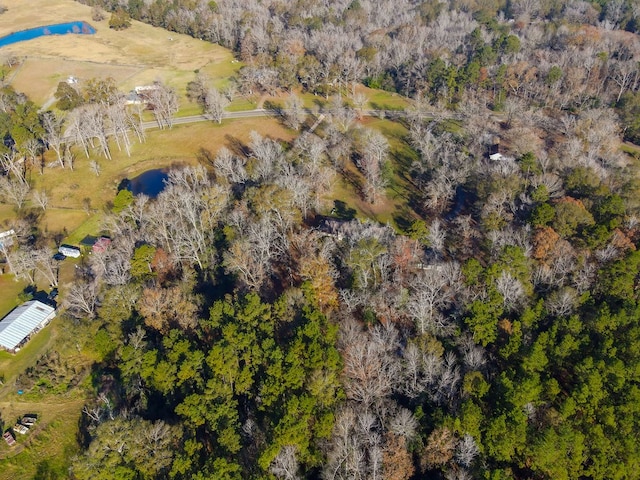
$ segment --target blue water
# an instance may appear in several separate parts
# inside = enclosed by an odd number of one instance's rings
[[[85,22],[79,21],[52,25],[44,26],[13,33],[0,38],[0,47],[48,35],[81,34],[93,34],[97,31],[92,26]]]
[[[141,194],[147,195],[148,197],[153,198],[157,197],[159,193],[163,191],[166,185],[165,181],[168,177],[167,171],[162,169],[152,169],[154,170],[149,170],[130,180],[129,189],[134,195]]]

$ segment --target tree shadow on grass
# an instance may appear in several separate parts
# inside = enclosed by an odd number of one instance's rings
[[[250,148],[237,138],[230,135],[225,135],[226,145],[235,155],[244,157],[248,157],[251,153]]]

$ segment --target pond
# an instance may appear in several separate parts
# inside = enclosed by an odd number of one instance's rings
[[[96,30],[92,26],[85,22],[81,21],[72,22],[43,26],[34,28],[13,33],[0,38],[0,47],[5,46],[23,41],[29,40],[43,36],[52,35],[79,34],[95,34]]]
[[[154,169],[153,170],[149,170],[130,180],[127,187],[134,195],[143,194],[151,198],[155,198],[166,187],[165,180],[169,177],[166,169]]]

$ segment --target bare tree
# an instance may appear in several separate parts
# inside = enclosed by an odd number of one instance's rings
[[[80,279],[67,287],[63,303],[70,313],[76,316],[81,317],[85,316],[89,318],[93,318],[96,312],[96,308],[98,304],[98,285],[96,281],[92,279]]]
[[[384,164],[386,163],[389,149],[389,145],[385,137],[375,130],[367,129],[364,133],[362,140],[362,150],[361,155],[358,161],[358,166],[362,172],[365,178],[365,197],[370,203],[374,203],[383,190],[387,183],[383,171]]]
[[[479,454],[479,449],[474,439],[470,434],[466,433],[458,443],[455,456],[457,462],[461,465],[465,467],[470,467],[473,461]]]
[[[21,209],[29,196],[30,188],[29,184],[25,182],[5,176],[0,176],[0,195],[4,200],[4,201],[12,203],[16,205],[18,209]]]
[[[220,125],[224,116],[224,109],[228,106],[229,102],[226,96],[213,87],[207,89],[204,100],[204,113],[209,116]]]
[[[525,298],[525,292],[521,282],[506,271],[503,271],[496,281],[495,284],[496,288],[503,298],[503,305],[507,311],[512,311],[517,309],[522,305]]]
[[[226,147],[222,147],[218,152],[214,160],[214,165],[216,176],[220,175],[230,183],[236,183],[241,184],[245,182],[248,178],[245,166],[246,161],[242,158],[235,155],[228,149]]]
[[[378,326],[370,333],[360,332],[358,325],[348,325],[341,340],[345,367],[344,374],[346,378],[345,389],[348,398],[359,403],[365,411],[370,408],[377,402],[383,400],[391,394],[397,381],[399,364],[395,356],[397,345],[397,332],[393,326],[382,327]]]
[[[2,170],[12,175],[14,178],[22,183],[26,183],[25,170],[25,159],[14,150],[9,151],[0,155],[0,166]]]
[[[64,163],[62,154],[64,142],[63,131],[63,122],[62,118],[53,112],[49,111],[43,114],[42,119],[43,125],[45,132],[44,138],[42,139],[46,146],[54,151],[60,167],[64,168]]]
[[[32,192],[32,198],[34,202],[35,203],[41,208],[45,211],[47,207],[49,202],[49,197],[46,191],[47,190],[35,190],[33,191]]]
[[[273,139],[265,138],[253,130],[250,134],[250,141],[249,146],[252,152],[253,165],[251,178],[262,181],[264,181],[272,179],[277,163],[284,158],[284,153],[281,145]]]
[[[52,256],[50,250],[46,247],[32,251],[32,254],[34,258],[36,270],[45,278],[52,287],[58,287],[58,263]]]
[[[274,459],[268,470],[280,480],[298,480],[300,477],[298,472],[299,468],[298,462],[296,457],[297,449],[295,446],[289,445],[282,446],[278,454]]]
[[[173,116],[178,110],[179,105],[177,95],[174,89],[160,82],[156,82],[153,89],[149,90],[148,95],[149,104],[153,110],[153,114],[160,129],[168,128],[172,128],[173,122]]]
[[[284,112],[285,123],[291,128],[298,130],[306,118],[306,114],[302,100],[294,93],[291,93],[285,101]]]
[[[91,159],[93,160],[90,160],[89,165],[90,170],[97,176],[99,176],[101,172],[101,168],[99,163],[95,160]]]
[[[450,286],[446,277],[440,271],[437,267],[423,270],[420,275],[412,284],[412,290],[406,307],[420,334],[429,333],[446,336],[452,333],[455,324],[441,313],[441,309],[446,308],[453,300],[453,290]]]

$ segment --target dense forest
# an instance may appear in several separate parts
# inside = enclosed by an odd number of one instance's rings
[[[338,479],[637,479],[640,466],[640,216],[637,148],[631,142],[640,140],[640,9],[634,1],[526,0],[375,1],[99,0],[83,4],[230,47],[244,64],[233,84],[222,94],[198,76],[188,94],[220,122],[225,95],[256,92],[288,96],[282,119],[296,131],[308,115],[297,95],[308,91],[324,99],[322,127],[285,144],[253,132],[247,145],[229,144],[197,165],[171,171],[164,190],[154,199],[121,190],[105,214],[103,229],[114,239],[107,250],[91,255],[64,294],[63,306],[76,343],[91,343],[97,355],[90,374],[93,400],[85,406],[78,436],[83,452],[72,459],[69,474],[73,479]],[[26,168],[46,168],[35,161],[44,147],[61,169],[129,145],[130,132],[145,140],[139,118],[126,109],[110,81],[94,81],[82,91],[60,85],[57,106],[69,114],[40,113],[28,99],[5,86],[0,93],[0,131],[3,136],[0,196],[20,209],[29,197],[47,204],[42,192],[29,192]],[[411,186],[404,217],[384,225],[358,215],[345,198],[326,205],[336,177],[350,178],[362,200],[374,206],[385,201],[398,177]],[[49,240],[23,217],[14,224],[21,241],[3,253],[13,273],[26,278],[34,272],[56,281],[44,244]],[[410,99],[411,106],[393,116],[394,135],[362,122],[363,99],[356,84],[394,92]],[[153,94],[157,123],[170,128],[176,93],[164,85]]]

